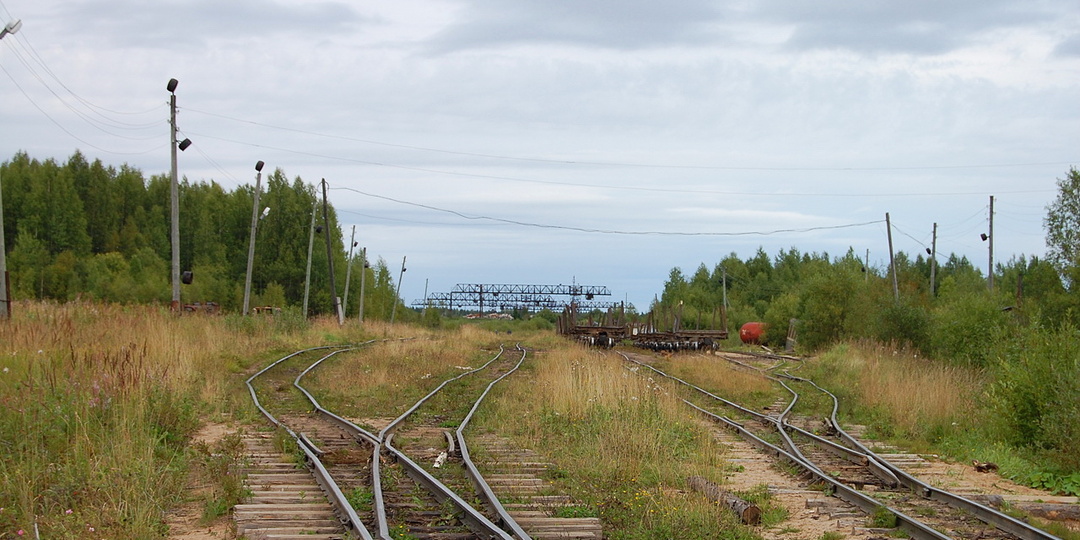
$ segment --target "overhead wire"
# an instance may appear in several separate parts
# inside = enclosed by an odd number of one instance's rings
[[[153,141],[157,136],[135,136],[114,131],[119,130],[132,131],[149,129],[166,123],[164,119],[141,124],[137,124],[109,117],[101,113],[102,110],[122,114],[96,105],[79,95],[63,82],[38,53],[27,37],[25,30],[3,41],[10,44],[9,49],[15,57],[38,83],[46,89],[61,104],[82,120],[95,129],[110,136],[131,141]],[[165,145],[157,145],[144,151],[119,151],[106,148],[99,144],[94,144],[79,136],[71,129],[45,110],[6,67],[0,67],[20,92],[38,111],[63,132],[82,144],[102,152],[119,155],[143,155],[160,149]],[[86,110],[82,110],[63,97],[35,67],[34,62],[76,102],[82,105]]]
[[[217,140],[241,145],[319,158],[379,167],[449,176],[560,186],[676,194],[702,194],[732,196],[775,197],[835,197],[848,198],[871,197],[929,197],[982,195],[982,192],[908,193],[850,193],[775,192],[687,189],[667,187],[660,188],[632,186],[594,184],[532,179],[508,176],[452,171],[332,155],[265,144],[248,142],[202,133],[193,133],[201,138]],[[1008,193],[1042,193],[1042,190],[1026,190]]]
[[[76,135],[60,123],[48,113],[35,101],[30,96],[3,65],[0,65],[0,69],[6,74],[16,87],[33,106],[62,131],[81,143],[102,152],[119,155],[144,155],[158,150],[167,146],[167,143],[145,151],[135,152],[124,152],[106,149],[87,141]]]
[[[109,120],[96,111],[91,111],[95,114],[102,117],[104,121],[94,118],[87,113],[75,107],[60,95],[41,75],[29,62],[19,50],[13,46],[12,50],[16,59],[20,62],[33,77],[66,108],[92,127],[106,134],[119,138],[136,141],[153,140],[157,136],[135,137],[110,131],[110,129],[144,130],[152,126],[161,125],[164,120],[143,126],[127,125],[129,126],[117,125],[116,121],[110,124]],[[21,35],[15,41],[21,44],[24,40]],[[67,89],[66,85],[61,84],[62,88]],[[69,93],[74,94],[68,89]],[[80,98],[76,99],[84,101]]]
[[[898,227],[895,222],[891,223],[893,229],[905,236],[909,238],[924,248],[927,248],[926,244],[922,241]]]
[[[719,232],[652,231],[630,231],[611,229],[599,229],[582,227],[536,223],[489,216],[467,214],[462,212],[371,193],[348,187],[334,187],[330,190],[345,190],[369,197],[406,205],[454,215],[467,220],[482,220],[535,228],[553,229],[592,233],[619,235],[652,236],[715,236],[726,237],[749,236],[766,236],[784,233],[800,233],[824,230],[833,230],[865,226],[884,222],[880,220],[831,226],[821,226],[801,228],[779,229],[767,231]]]
[[[1023,167],[1061,165],[1069,165],[1076,161],[1015,163],[943,165],[917,166],[837,167],[811,167],[803,166],[781,167],[717,165],[693,165],[603,161],[573,160],[459,151],[389,142],[311,131],[248,120],[224,114],[189,108],[188,111],[255,126],[320,137],[388,147],[443,154],[505,160],[557,164],[643,168],[741,171],[833,172],[846,171],[864,172],[885,171],[938,170]]]
[[[165,120],[160,118],[151,122],[137,124],[107,117],[99,111],[122,115],[141,115],[160,110],[160,106],[137,112],[128,112],[118,111],[94,104],[77,93],[61,80],[40,55],[26,36],[20,33],[17,42],[26,49],[27,55],[31,58],[58,84],[74,99],[85,106],[103,120],[112,123],[112,127],[119,129],[146,129],[160,126]],[[47,85],[36,72],[27,62],[23,61],[24,65],[42,81],[43,85]],[[22,59],[16,50],[16,54]]]

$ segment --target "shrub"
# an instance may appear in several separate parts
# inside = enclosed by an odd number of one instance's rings
[[[925,352],[929,349],[930,337],[930,315],[924,308],[908,303],[891,303],[883,307],[876,313],[875,338],[879,341],[885,343],[893,343],[903,347]]]
[[[933,312],[930,318],[931,324],[930,336],[931,354],[940,359],[977,367],[987,367],[989,346],[994,336],[1007,325],[1007,316],[989,295],[980,293],[965,293],[944,301]]]
[[[1080,379],[1080,332],[1071,326],[1055,331],[1035,326],[1014,334],[1004,336],[993,348],[992,372],[996,380],[989,392],[991,409],[1003,438],[1015,446],[1038,450],[1063,471],[1080,471],[1080,455],[1075,450],[1075,441],[1080,439],[1080,390],[1075,382]]]

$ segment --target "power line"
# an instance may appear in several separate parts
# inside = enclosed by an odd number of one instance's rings
[[[617,186],[531,179],[498,175],[490,175],[443,170],[337,156],[243,141],[201,133],[191,132],[199,138],[217,140],[247,146],[307,156],[372,166],[458,177],[472,178],[549,185],[603,189],[676,194],[701,194],[735,196],[794,197],[840,197],[844,198],[859,197],[930,197],[983,195],[983,192],[906,193],[884,193],[860,194],[848,192],[842,193],[783,193],[755,191],[734,191],[639,187],[631,186]],[[1050,192],[1054,190],[1034,190],[1004,191],[998,190],[997,193],[1039,193]]]
[[[4,72],[16,87],[33,106],[62,131],[81,143],[102,152],[119,155],[144,155],[158,150],[168,145],[167,143],[145,151],[139,152],[119,152],[102,148],[83,139],[73,133],[51,116],[37,103],[30,96],[7,70],[0,64],[0,69]]]
[[[857,172],[973,169],[1070,165],[1077,161],[981,164],[936,165],[920,166],[837,167],[813,167],[803,166],[781,167],[718,165],[689,165],[604,161],[572,160],[537,157],[514,156],[486,153],[459,151],[387,142],[318,132],[263,123],[239,118],[223,114],[188,108],[189,111],[255,126],[320,137],[380,146],[443,154],[504,160],[556,164],[619,167],[736,171],[822,172],[852,171]],[[717,192],[725,194],[736,194],[738,193]],[[807,194],[794,194],[802,197]],[[966,194],[983,194],[981,193],[962,193]]]
[[[722,232],[689,232],[667,231],[628,231],[608,229],[601,229],[534,223],[480,215],[470,215],[461,212],[370,193],[347,187],[338,187],[331,189],[349,191],[366,196],[415,207],[451,214],[467,220],[484,220],[527,227],[573,231],[591,233],[620,235],[679,236],[719,236],[726,237],[749,236],[766,236],[784,233],[801,233],[825,230],[841,229],[865,226],[884,222],[880,220],[842,225],[786,229],[780,229],[768,231]]]

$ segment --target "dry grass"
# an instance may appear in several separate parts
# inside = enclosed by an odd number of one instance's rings
[[[778,391],[774,384],[756,373],[738,367],[713,355],[687,354],[675,357],[669,362],[662,366],[665,372],[694,383],[718,396],[741,404],[748,407],[755,407],[772,403]]]
[[[567,342],[564,346],[533,357],[533,363],[527,375],[508,381],[506,395],[498,400],[497,416],[488,420],[489,425],[496,420],[504,426],[512,426],[516,433],[527,438],[524,443],[533,446],[549,446],[561,436],[589,432],[586,447],[570,449],[563,447],[558,453],[576,452],[586,462],[596,462],[596,456],[602,456],[606,467],[614,467],[603,475],[614,472],[621,478],[640,478],[646,470],[655,469],[675,452],[703,460],[692,465],[694,469],[720,467],[722,448],[717,447],[685,406],[674,395],[666,382],[629,370],[617,356],[591,351]],[[663,471],[670,482],[679,483],[682,475],[677,462],[675,468]],[[552,425],[566,425],[569,429],[560,434],[551,432]],[[692,438],[695,445],[672,448],[688,443]]]
[[[188,437],[198,426],[202,414],[233,409],[229,396],[239,391],[236,379],[273,350],[292,346],[292,342],[311,340],[319,326],[300,325],[295,333],[280,332],[281,319],[248,320],[225,316],[178,316],[161,308],[76,302],[63,304],[21,302],[14,306],[12,319],[0,324],[0,502],[0,537],[32,530],[36,521],[43,537],[58,538],[126,538],[154,538],[163,534],[162,513],[182,495]]]
[[[725,512],[684,488],[687,476],[700,475],[723,483],[725,465],[724,450],[695,416],[676,398],[666,381],[657,380],[642,371],[631,371],[618,356],[589,350],[568,341],[538,354],[532,354],[524,372],[505,381],[482,411],[474,429],[496,431],[512,436],[518,444],[535,449],[557,464],[564,477],[562,481],[580,503],[597,509],[606,526],[618,529],[621,538],[695,538],[738,537],[740,530]]]
[[[887,415],[895,436],[915,436],[931,438],[951,430],[957,425],[964,425],[976,412],[978,396],[982,393],[985,383],[984,375],[976,370],[934,362],[907,352],[866,344],[837,347],[808,367],[816,374],[812,377],[847,396],[841,398],[841,403],[855,403],[860,407],[880,415]]]
[[[336,357],[313,373],[306,386],[319,389],[317,393],[328,401],[322,405],[335,408],[350,414],[368,417],[394,417],[444,380],[481,365],[492,358],[498,351],[498,341],[495,335],[471,325],[462,326],[446,334],[413,328],[414,339],[396,339],[409,327],[401,326],[394,328],[385,325],[372,330],[374,334],[389,336],[385,340]]]

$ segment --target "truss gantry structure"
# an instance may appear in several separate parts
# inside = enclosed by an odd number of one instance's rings
[[[429,294],[426,299],[414,301],[412,305],[418,307],[431,307],[454,310],[477,309],[482,313],[486,310],[498,311],[515,308],[536,311],[544,309],[560,310],[571,303],[576,304],[579,310],[608,309],[620,306],[619,302],[594,300],[599,296],[611,296],[610,290],[604,286],[577,285],[495,284],[458,284],[449,292]]]

